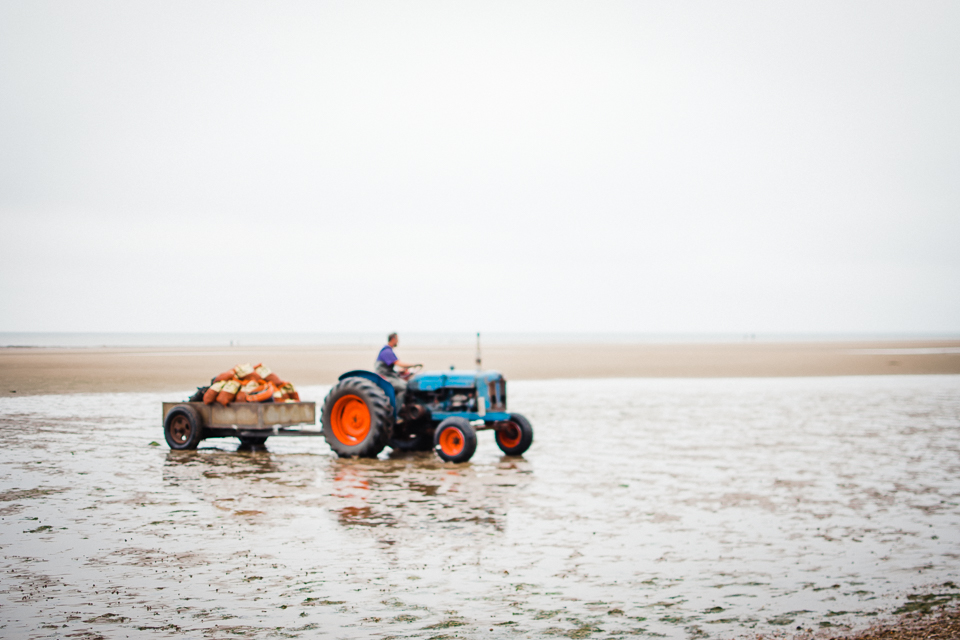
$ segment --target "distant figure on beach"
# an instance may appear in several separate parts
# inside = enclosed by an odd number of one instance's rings
[[[387,379],[394,388],[396,395],[397,406],[402,407],[404,396],[407,389],[407,380],[401,377],[410,367],[417,367],[423,365],[407,363],[398,360],[393,348],[398,346],[398,336],[396,332],[388,334],[387,343],[380,351],[375,362],[375,372]]]

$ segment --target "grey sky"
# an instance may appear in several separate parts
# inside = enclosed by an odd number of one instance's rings
[[[0,2],[0,331],[380,331],[951,331],[960,327],[960,2],[582,2]]]

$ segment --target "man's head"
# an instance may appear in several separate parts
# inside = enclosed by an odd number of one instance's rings
[[[390,347],[396,347],[398,344],[398,337],[396,332],[389,334],[387,338],[387,342]]]

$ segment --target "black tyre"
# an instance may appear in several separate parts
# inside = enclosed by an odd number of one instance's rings
[[[467,462],[475,452],[477,444],[476,431],[465,418],[457,417],[449,417],[441,422],[436,429],[434,436],[434,447],[439,457],[448,462]]]
[[[391,438],[388,444],[396,451],[411,452],[419,452],[428,451],[432,449],[434,445],[433,433],[425,433],[414,436],[406,436],[395,438]]]
[[[385,393],[374,383],[363,378],[350,378],[340,381],[328,394],[324,401],[321,417],[322,428],[325,438],[332,450],[342,457],[376,457],[386,445],[392,433],[393,421],[393,409]]]
[[[263,445],[266,441],[268,437],[239,437],[242,446],[259,446]]]
[[[434,446],[434,425],[437,423],[420,423],[413,432],[402,431],[398,432],[397,427],[394,427],[394,433],[388,443],[390,447],[397,451],[412,452],[430,451]]]
[[[515,456],[521,455],[529,449],[533,441],[533,431],[530,422],[523,416],[519,414],[511,414],[510,419],[503,428],[498,428],[496,432],[496,441],[498,446],[506,455]]]
[[[164,422],[164,434],[167,444],[174,450],[191,450],[196,449],[199,443],[203,438],[203,428],[200,416],[196,409],[189,405],[178,405],[169,412]]]

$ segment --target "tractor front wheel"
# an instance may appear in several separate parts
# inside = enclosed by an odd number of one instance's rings
[[[519,414],[510,414],[510,420],[505,423],[501,423],[502,427],[498,427],[496,433],[496,442],[500,449],[508,456],[520,456],[530,447],[533,441],[533,431],[530,422],[523,416]]]
[[[467,419],[460,417],[449,417],[439,424],[434,435],[434,445],[437,453],[442,460],[449,462],[467,462],[475,452],[477,444],[476,432]]]

